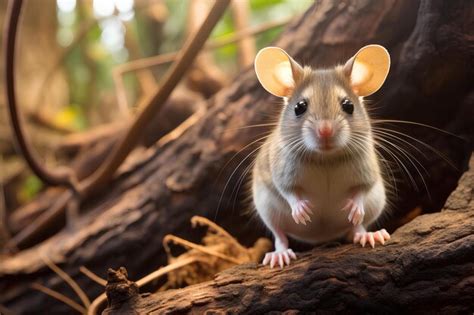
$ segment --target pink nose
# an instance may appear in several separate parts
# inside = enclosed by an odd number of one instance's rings
[[[326,121],[322,121],[319,125],[318,130],[319,136],[323,138],[327,138],[332,136],[334,131],[331,123]]]

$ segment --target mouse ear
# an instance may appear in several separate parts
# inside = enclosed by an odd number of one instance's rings
[[[297,83],[301,80],[303,73],[303,68],[290,57],[283,49],[276,47],[267,47],[260,50],[256,56],[254,66],[255,64],[255,70],[258,80],[265,89],[272,94],[281,97],[290,97]]]
[[[388,74],[390,66],[390,56],[387,50],[383,46],[377,45],[369,45],[362,48],[350,59],[345,63],[343,70],[345,74],[349,77],[353,91],[360,96],[367,96],[377,92],[383,84]]]

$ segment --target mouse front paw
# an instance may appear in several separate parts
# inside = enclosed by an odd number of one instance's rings
[[[307,221],[311,222],[311,220],[310,215],[313,214],[312,209],[313,206],[309,200],[297,200],[296,204],[292,207],[292,216],[296,224],[302,223],[305,226]]]
[[[266,254],[262,262],[263,266],[264,265],[270,264],[270,268],[274,268],[274,267],[277,263],[282,269],[285,265],[289,266],[291,261],[291,259],[296,260],[296,254],[292,251],[294,250],[287,248],[289,249],[278,250],[274,250],[276,251],[266,253]]]
[[[360,194],[348,200],[346,205],[340,210],[343,211],[348,211],[349,213],[348,217],[348,221],[352,223],[354,226],[359,225],[362,223],[365,215],[365,212],[363,198]]]

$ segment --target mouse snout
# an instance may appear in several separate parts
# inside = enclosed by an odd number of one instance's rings
[[[306,125],[303,129],[303,138],[306,145],[309,149],[316,151],[323,152],[321,151],[327,152],[340,147],[340,143],[341,137],[340,128],[335,120],[327,119],[318,119],[314,121],[306,120]]]
[[[333,136],[334,134],[334,127],[332,123],[332,122],[325,120],[319,122],[317,129],[318,136],[322,138],[329,138]]]

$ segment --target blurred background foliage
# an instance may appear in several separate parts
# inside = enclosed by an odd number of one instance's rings
[[[90,1],[57,0],[57,14],[58,24],[57,37],[58,45],[65,47],[74,46],[65,59],[65,64],[69,86],[74,87],[70,90],[69,103],[58,114],[58,120],[80,131],[95,123],[87,118],[88,107],[101,106],[100,95],[91,96],[91,88],[103,94],[114,94],[114,86],[111,75],[113,67],[133,59],[171,52],[179,50],[185,38],[186,23],[188,12],[189,0],[141,1],[136,3],[132,0],[94,0],[91,5]],[[250,26],[258,25],[267,21],[283,19],[304,11],[311,4],[312,0],[250,0],[251,15]],[[236,66],[237,52],[237,44],[230,44],[213,51],[214,55],[223,71],[235,75],[238,70]],[[227,12],[212,33],[211,38],[217,38],[234,33],[235,29],[231,13]],[[257,49],[269,44],[282,32],[282,27],[277,27],[256,35]],[[84,22],[92,19],[96,21],[80,44],[73,43],[74,36],[81,28]],[[129,78],[124,85],[129,92],[135,90],[137,82]],[[163,68],[155,72],[156,77],[162,75]],[[90,83],[93,76],[95,85],[91,87]],[[133,56],[131,49],[134,49],[137,56]],[[163,26],[153,25],[156,21]],[[127,46],[127,36],[131,38]]]
[[[55,152],[55,145],[71,133],[85,132],[96,126],[123,120],[117,107],[117,91],[112,74],[115,67],[133,60],[178,51],[187,37],[191,0],[26,0],[21,24],[17,79],[21,75],[19,99],[23,113],[34,118],[27,120],[28,134],[41,155],[48,163],[60,160]],[[5,196],[6,207],[11,209],[32,199],[43,187],[42,183],[25,167],[13,148],[4,101],[2,97],[0,120],[1,187]],[[303,12],[313,0],[248,0],[249,15],[248,28],[292,17]],[[234,43],[212,50],[210,55],[213,61],[227,78],[232,78],[242,70],[238,63],[238,46]],[[136,72],[128,72],[123,77],[123,86],[128,104],[135,104],[141,96],[140,83]],[[229,9],[214,30],[210,39],[224,39],[237,32],[232,13]],[[282,32],[283,26],[278,26],[254,35],[256,50],[269,44]],[[154,80],[153,84],[157,84],[169,64],[147,68]],[[0,4],[0,19],[4,21],[7,0]],[[4,94],[2,85],[0,93]]]

